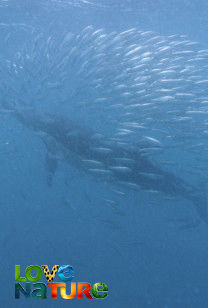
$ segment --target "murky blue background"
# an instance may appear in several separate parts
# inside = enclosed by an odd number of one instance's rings
[[[38,307],[59,307],[63,305],[73,305],[103,307],[185,307],[202,308],[208,306],[208,271],[207,262],[208,258],[207,225],[202,223],[192,228],[181,228],[180,219],[185,221],[193,218],[197,215],[190,202],[182,200],[168,200],[161,196],[153,197],[144,192],[126,191],[124,196],[116,196],[112,191],[112,185],[92,178],[64,162],[59,164],[52,187],[47,186],[44,163],[46,151],[38,135],[24,127],[8,114],[2,113],[0,125],[0,201],[1,207],[0,224],[1,270],[0,307]],[[82,1],[48,1],[32,0],[6,1],[0,0],[0,20],[2,24],[13,25],[12,36],[8,46],[1,43],[1,55],[9,58],[27,38],[27,33],[19,35],[18,29],[24,26],[46,30],[52,22],[51,29],[60,32],[66,30],[78,34],[85,26],[92,25],[96,28],[103,28],[107,31],[122,31],[134,27],[141,29],[155,31],[160,35],[186,34],[190,40],[200,42],[204,49],[208,48],[207,34],[208,28],[207,18],[208,3],[202,0],[196,1],[161,0],[157,1],[115,1],[105,0],[89,3]],[[76,299],[72,301],[52,300],[14,299],[14,264],[22,264],[22,269],[31,264],[47,264],[51,267],[55,264],[71,264],[75,271],[75,281],[104,282],[109,286],[109,296],[103,300],[81,301]],[[193,174],[198,169],[189,158],[177,156],[172,153],[175,165],[186,162]],[[206,154],[202,152],[200,166],[202,171],[198,178],[193,180],[193,184],[200,183],[202,175],[207,176]],[[114,200],[119,208],[118,212],[113,211],[107,200]],[[4,72],[1,72],[1,79],[4,79]],[[2,32],[2,38],[7,34]],[[195,137],[200,141],[200,136]]]

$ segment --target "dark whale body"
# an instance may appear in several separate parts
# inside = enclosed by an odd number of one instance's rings
[[[139,187],[144,190],[154,190],[172,196],[179,196],[190,201],[195,205],[198,215],[204,222],[208,223],[207,210],[207,203],[205,194],[180,178],[169,172],[152,162],[146,157],[145,157],[137,150],[119,146],[116,142],[103,139],[95,138],[95,133],[87,129],[76,124],[72,121],[56,115],[41,115],[34,112],[19,112],[15,111],[14,114],[17,120],[35,131],[44,133],[46,137],[44,141],[48,150],[51,151],[51,147],[47,140],[49,138],[56,142],[57,147],[64,149],[64,160],[71,163],[71,156],[76,157],[76,162],[82,169],[98,176],[104,176],[106,179],[116,181],[121,184],[125,184],[129,187],[136,189]]]

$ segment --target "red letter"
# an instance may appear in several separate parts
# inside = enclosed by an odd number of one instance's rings
[[[78,283],[78,294],[77,298],[79,299],[83,299],[83,293],[85,294],[88,299],[93,299],[93,298],[89,292],[91,288],[91,285],[88,283]],[[83,287],[87,287],[84,289],[83,291]]]
[[[66,287],[66,284],[64,283],[47,283],[47,286],[52,288],[52,297],[53,299],[57,299],[57,288],[60,287]]]
[[[66,294],[66,288],[61,288],[60,292],[62,297],[62,298],[67,299],[71,299],[75,298],[76,294],[76,283],[71,283],[71,294],[69,295]]]

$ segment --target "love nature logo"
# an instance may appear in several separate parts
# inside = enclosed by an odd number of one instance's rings
[[[26,298],[34,298],[47,299],[47,290],[50,289],[52,299],[57,299],[59,294],[60,294],[59,298],[68,299],[75,299],[73,298],[82,299],[85,297],[88,299],[104,299],[108,294],[108,288],[106,284],[101,282],[94,283],[91,287],[91,284],[86,282],[71,282],[74,277],[74,268],[70,265],[54,265],[50,273],[48,265],[37,266],[39,265],[32,265],[28,266],[25,270],[25,276],[21,277],[21,270],[20,265],[15,265],[15,299],[19,299],[21,294]],[[47,284],[39,281],[42,279],[43,273],[44,273],[47,280]],[[55,276],[59,278],[62,282],[51,282],[54,280]],[[66,289],[70,290],[69,295],[68,293]],[[58,291],[60,287],[60,292]]]

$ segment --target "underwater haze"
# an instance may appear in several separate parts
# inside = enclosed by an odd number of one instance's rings
[[[208,4],[205,0],[160,0],[156,1],[132,0],[0,0],[0,36],[1,42],[0,65],[1,78],[0,89],[0,159],[1,163],[0,184],[1,219],[0,223],[1,267],[0,307],[57,307],[65,305],[105,307],[204,308],[208,306],[208,208],[208,169],[208,57],[207,24]],[[51,291],[49,287],[46,299],[25,298],[21,292],[19,299],[15,299],[15,265],[21,265],[21,276],[30,264],[48,264],[50,271],[54,265],[71,265],[75,272],[73,282],[106,283],[108,287],[108,296],[103,299],[62,299],[58,291],[58,299],[51,299]],[[41,282],[48,282],[44,276]]]

